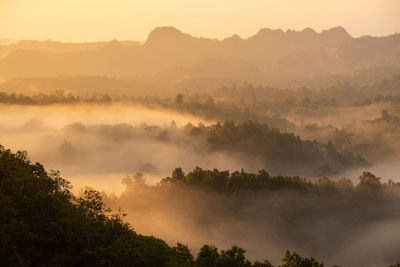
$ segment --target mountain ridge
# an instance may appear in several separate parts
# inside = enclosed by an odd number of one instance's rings
[[[0,45],[0,76],[4,78],[61,75],[107,75],[116,76],[153,75],[179,68],[190,68],[207,59],[212,58],[227,62],[227,58],[235,59],[260,70],[264,73],[256,82],[264,80],[263,76],[278,76],[282,74],[289,76],[346,74],[365,69],[379,67],[400,67],[400,34],[382,37],[368,37],[354,38],[342,27],[338,26],[318,33],[309,27],[299,31],[262,28],[254,35],[247,38],[243,38],[236,34],[222,40],[198,37],[183,32],[173,27],[158,27],[153,30],[145,42],[140,44],[135,42],[113,40],[109,42],[88,43],[76,44],[47,41],[43,42],[33,41],[29,42],[25,41],[6,47]],[[238,77],[237,80],[249,81],[238,72],[224,77]]]
[[[335,36],[341,38],[339,39],[353,38],[342,26],[338,26],[327,29],[322,31],[318,33],[313,28],[307,27],[299,31],[289,29],[285,31],[281,29],[273,29],[266,27],[261,28],[257,33],[246,38],[242,38],[239,34],[233,34],[232,36],[223,38],[221,39],[205,37],[198,37],[182,31],[172,26],[159,26],[152,30],[149,34],[145,43],[152,41],[155,39],[159,39],[171,37],[182,38],[180,39],[188,38],[208,40],[212,40],[223,41],[232,37],[235,39],[248,40],[256,37],[260,35],[283,35],[302,35],[308,34],[328,36],[332,37]]]

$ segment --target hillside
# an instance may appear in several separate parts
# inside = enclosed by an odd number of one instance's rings
[[[229,249],[219,251],[214,245],[204,245],[200,250],[195,260],[188,247],[180,243],[172,247],[160,239],[150,236],[145,236],[138,234],[126,223],[122,219],[124,215],[121,211],[114,215],[104,204],[100,193],[87,187],[80,196],[75,196],[70,192],[71,186],[68,181],[60,177],[60,173],[53,171],[47,172],[40,163],[31,164],[26,152],[12,153],[0,146],[0,261],[3,266],[140,266],[147,267],[158,266],[183,267],[190,266],[207,267],[211,266],[222,267],[274,267],[269,261],[251,263],[245,256],[246,250],[236,246]],[[323,266],[312,258],[303,258],[294,252],[287,251],[283,259],[283,266]]]

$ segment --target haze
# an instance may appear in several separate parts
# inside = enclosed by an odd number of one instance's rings
[[[309,0],[155,1],[0,0],[0,262],[5,266],[62,266],[289,267],[356,266],[400,266],[400,38],[399,1],[314,1]]]
[[[96,41],[118,39],[144,41],[151,30],[158,26],[173,26],[196,36],[222,39],[237,33],[244,38],[254,35],[261,27],[301,30],[309,26],[319,31],[340,25],[344,27],[355,37],[363,35],[388,35],[397,32],[400,28],[400,22],[398,15],[400,8],[400,3],[396,0],[355,0],[351,1],[341,0],[336,1],[292,0],[279,1],[275,0],[259,0],[245,1],[241,0],[225,1],[194,1],[172,0],[168,1],[156,0],[143,1],[131,0],[61,0],[57,1],[51,0],[32,1],[28,0],[1,0],[0,5],[0,36],[16,40],[27,39],[43,40],[50,39],[69,42]]]

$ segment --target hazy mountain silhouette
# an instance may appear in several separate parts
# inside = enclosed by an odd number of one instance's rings
[[[143,44],[130,41],[121,42],[116,40],[109,42],[87,43],[64,43],[49,41],[23,41],[14,45],[0,46],[0,54],[4,55],[0,62],[0,77],[7,77],[69,75],[101,75],[124,76],[161,74],[166,80],[183,81],[189,79],[216,79],[235,78],[234,81],[267,82],[272,83],[276,80],[297,80],[334,75],[344,75],[371,68],[400,68],[400,34],[383,37],[369,37],[353,38],[343,27],[337,27],[318,33],[309,28],[299,31],[290,30],[286,31],[263,28],[255,35],[245,39],[237,35],[221,40],[195,37],[172,27],[160,27],[153,30]]]

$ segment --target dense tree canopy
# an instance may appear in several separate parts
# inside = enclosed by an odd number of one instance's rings
[[[88,188],[83,192],[82,196],[76,197],[70,192],[71,186],[68,181],[60,177],[60,173],[55,171],[47,172],[40,163],[31,164],[26,152],[13,153],[0,146],[0,260],[3,266],[167,266],[192,266],[243,267],[251,266],[264,267],[273,266],[269,261],[251,263],[245,256],[245,250],[234,245],[231,249],[219,251],[214,245],[204,245],[198,254],[197,259],[193,257],[188,247],[180,243],[172,247],[160,239],[150,236],[139,235],[126,223],[122,221],[123,213],[114,214],[106,207],[99,192]],[[315,260],[303,259],[296,254],[287,253],[283,261],[286,266],[320,266],[318,265],[304,265],[304,262],[315,262]],[[176,169],[173,174],[173,181],[186,179],[181,169]],[[268,177],[267,173],[259,174]]]
[[[110,214],[108,210],[103,203],[100,193],[89,189],[80,197],[76,197],[69,191],[70,185],[67,181],[60,177],[59,172],[46,172],[41,163],[31,164],[26,153],[20,152],[14,154],[0,147],[0,226],[1,262],[7,266],[152,266],[163,266],[174,257],[173,252],[164,241],[151,237],[147,237],[136,234],[126,223],[122,222],[121,214]]]

